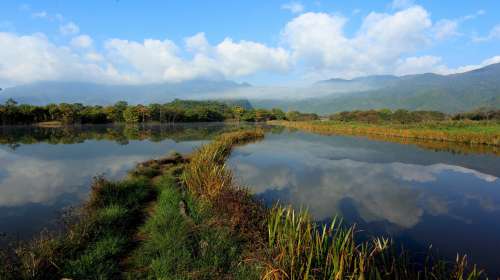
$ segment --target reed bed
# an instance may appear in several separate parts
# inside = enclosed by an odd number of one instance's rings
[[[328,225],[319,226],[313,222],[306,211],[295,211],[289,207],[282,207],[276,206],[270,212],[267,220],[268,236],[268,248],[271,257],[261,278],[265,280],[278,279],[302,280],[313,279],[447,279],[481,279],[485,275],[474,266],[469,270],[466,256],[457,256],[456,263],[448,263],[442,260],[428,256],[424,264],[411,263],[411,258],[405,251],[397,253],[393,244],[388,238],[376,237],[369,241],[361,242],[356,241],[356,226],[347,227],[342,225],[342,221],[336,218]]]
[[[272,121],[271,124],[279,125],[327,135],[334,134],[359,135],[376,135],[389,138],[394,137],[449,142],[484,145],[500,146],[500,125],[496,122],[453,121],[425,123],[406,125],[380,124],[381,125],[358,123],[345,122],[325,121],[291,122],[287,121]]]
[[[225,189],[231,188],[234,184],[232,175],[230,171],[226,166],[225,162],[230,153],[232,148],[237,145],[260,139],[264,137],[264,132],[261,128],[254,130],[249,130],[226,133],[218,137],[212,142],[199,148],[193,155],[189,163],[186,167],[184,175],[184,181],[185,185],[190,192],[196,195],[209,199],[213,199]]]

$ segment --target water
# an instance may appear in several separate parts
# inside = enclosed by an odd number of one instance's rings
[[[307,208],[316,221],[327,222],[335,215],[341,215],[347,223],[356,223],[365,236],[383,234],[418,252],[424,252],[432,244],[442,256],[454,259],[457,252],[468,255],[472,261],[486,267],[491,275],[500,275],[500,244],[500,157],[490,154],[463,154],[430,150],[418,146],[370,140],[362,137],[324,136],[300,132],[285,131],[267,134],[263,141],[239,147],[232,154],[229,163],[239,181],[270,205],[278,201],[285,204],[291,203],[295,208]]]
[[[385,234],[413,249],[425,251],[431,243],[445,256],[453,258],[457,251],[468,254],[474,262],[480,263],[498,276],[500,240],[500,179],[500,158],[496,149],[449,146],[424,143],[409,145],[371,140],[361,137],[323,136],[274,128],[263,141],[236,148],[229,161],[237,178],[270,205],[279,200],[283,203],[290,203],[297,208],[307,207],[316,220],[326,222],[336,215],[341,215],[347,223],[355,223],[367,234]],[[101,174],[111,179],[122,178],[136,163],[167,154],[172,150],[187,153],[211,139],[217,134],[231,128],[223,124],[193,124],[191,125],[130,127],[120,126],[89,126],[54,128],[16,127],[0,127],[0,233],[5,236],[0,239],[0,245],[13,241],[31,238],[44,228],[57,228],[61,214],[69,207],[78,205],[87,198],[92,177]]]
[[[60,217],[69,207],[78,205],[87,198],[93,176],[104,174],[107,179],[121,179],[136,163],[167,154],[173,150],[183,153],[188,153],[228,127],[221,124],[194,124],[192,125],[130,127],[120,126],[88,126],[56,128],[16,127],[0,127],[0,245],[30,238],[45,228],[53,229],[61,224]]]

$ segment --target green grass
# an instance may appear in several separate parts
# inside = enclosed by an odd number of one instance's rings
[[[238,261],[241,259],[242,245],[237,238],[231,235],[231,231],[225,227],[217,224],[217,219],[210,205],[188,194],[182,194],[173,174],[164,174],[156,185],[160,192],[152,214],[141,229],[140,234],[145,239],[131,257],[132,269],[128,276],[129,279],[224,279],[244,276],[246,280],[250,269],[242,269]],[[187,215],[180,214],[180,203],[186,204]]]

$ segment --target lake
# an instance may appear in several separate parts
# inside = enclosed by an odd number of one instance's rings
[[[102,175],[110,179],[121,179],[136,163],[166,155],[174,150],[186,154],[230,127],[220,123],[211,124],[192,124],[169,126],[152,125],[137,127],[129,127],[117,125],[100,125],[74,126],[58,128],[18,127],[0,127],[0,230],[1,236],[0,245],[30,238],[44,228],[52,229],[60,225],[60,217],[69,207],[78,205],[87,198],[93,176]]]
[[[428,145],[431,149],[418,143],[406,145],[398,143],[371,140],[363,137],[325,136],[277,128],[268,131],[264,140],[236,148],[228,162],[239,182],[251,190],[269,206],[278,201],[291,204],[297,208],[307,208],[316,221],[327,222],[335,215],[341,215],[347,223],[356,223],[364,236],[375,234],[388,235],[407,247],[425,252],[431,243],[444,256],[454,258],[456,252],[465,253],[493,273],[500,275],[498,252],[500,239],[500,158],[488,149],[466,149],[462,152],[454,146]],[[71,207],[79,205],[87,198],[92,178],[101,174],[110,179],[121,179],[136,163],[165,155],[174,150],[186,154],[224,131],[234,128],[234,125],[215,124],[151,125],[132,127],[120,125],[96,125],[55,128],[19,127],[0,127],[0,231],[3,235],[0,244],[31,238],[44,228],[55,229],[60,222],[61,214]]]
[[[471,260],[487,268],[491,275],[499,275],[500,259],[498,255],[500,244],[500,157],[490,154],[464,154],[430,150],[418,146],[370,140],[362,137],[326,136],[285,130],[267,134],[264,140],[235,149],[229,161],[240,183],[248,188],[269,205],[273,205],[277,201],[284,204],[291,204],[297,209],[306,208],[317,222],[328,222],[336,215],[342,216],[346,224],[356,223],[363,236],[378,234],[389,236],[406,247],[424,253],[430,245],[439,249],[439,255],[454,259],[457,252],[468,255]]]

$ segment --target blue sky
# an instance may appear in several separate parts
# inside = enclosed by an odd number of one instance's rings
[[[175,82],[196,79],[228,79],[259,84],[302,84],[333,77],[350,78],[363,75],[380,74],[394,74],[398,75],[432,72],[444,74],[461,72],[500,61],[500,1],[472,1],[431,0],[423,1],[399,0],[389,1],[334,1],[330,0],[308,1],[196,1],[192,0],[172,1],[99,0],[87,1],[20,1],[2,0],[0,12],[0,87],[45,80],[80,80],[102,83],[130,83]]]

